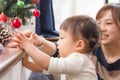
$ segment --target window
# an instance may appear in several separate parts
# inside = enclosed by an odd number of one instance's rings
[[[55,27],[57,31],[59,31],[59,27],[63,20],[70,16],[74,15],[85,14],[86,14],[93,17],[94,19],[96,15],[96,13],[99,9],[99,7],[100,9],[102,5],[103,6],[105,2],[105,0],[52,0],[53,4],[54,15],[55,21]]]

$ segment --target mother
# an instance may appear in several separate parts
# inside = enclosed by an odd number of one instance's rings
[[[107,4],[101,8],[98,12],[96,16],[96,19],[99,25],[100,25],[102,35],[101,33],[101,42],[100,40],[101,45],[95,49],[94,48],[93,55],[93,59],[92,57],[94,64],[95,62],[96,69],[97,75],[98,73],[99,80],[120,80],[120,4],[110,3],[112,4]]]

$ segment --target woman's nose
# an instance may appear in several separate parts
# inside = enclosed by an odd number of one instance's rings
[[[104,24],[100,24],[100,27],[101,31],[105,31],[106,29],[105,25]]]

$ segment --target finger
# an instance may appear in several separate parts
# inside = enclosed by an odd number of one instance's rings
[[[17,43],[11,44],[11,43],[7,45],[7,47],[16,48],[20,45]]]
[[[19,34],[19,38],[23,39],[27,37],[26,36],[20,32],[19,32],[18,36]]]
[[[20,42],[20,40],[16,38],[9,37],[8,39],[13,42],[17,43],[18,45]]]
[[[19,36],[24,38],[25,37],[23,33],[18,30],[15,31],[19,34]]]
[[[18,34],[20,33],[12,32],[13,37],[18,37],[16,38],[21,39]]]
[[[30,37],[30,36],[33,32],[30,30],[25,30],[21,32],[25,35],[25,36]]]
[[[11,33],[20,40],[24,39],[25,38],[23,34],[18,30],[16,30],[16,33],[14,32]]]
[[[21,59],[25,60],[28,60],[28,55],[27,54]]]
[[[34,39],[35,38],[35,34],[33,32],[30,36],[30,39]]]

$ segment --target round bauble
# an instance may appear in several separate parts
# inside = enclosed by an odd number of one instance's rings
[[[17,7],[20,8],[24,8],[25,5],[23,1],[17,1]]]
[[[12,20],[12,25],[14,28],[18,28],[22,25],[22,21],[18,18],[16,18]]]
[[[38,4],[39,0],[32,0],[33,5],[34,4]]]
[[[41,12],[40,14],[40,10],[35,9],[33,12],[33,15],[36,17],[40,16]]]
[[[5,22],[7,22],[7,16],[3,13],[1,13],[0,16],[0,21]]]

